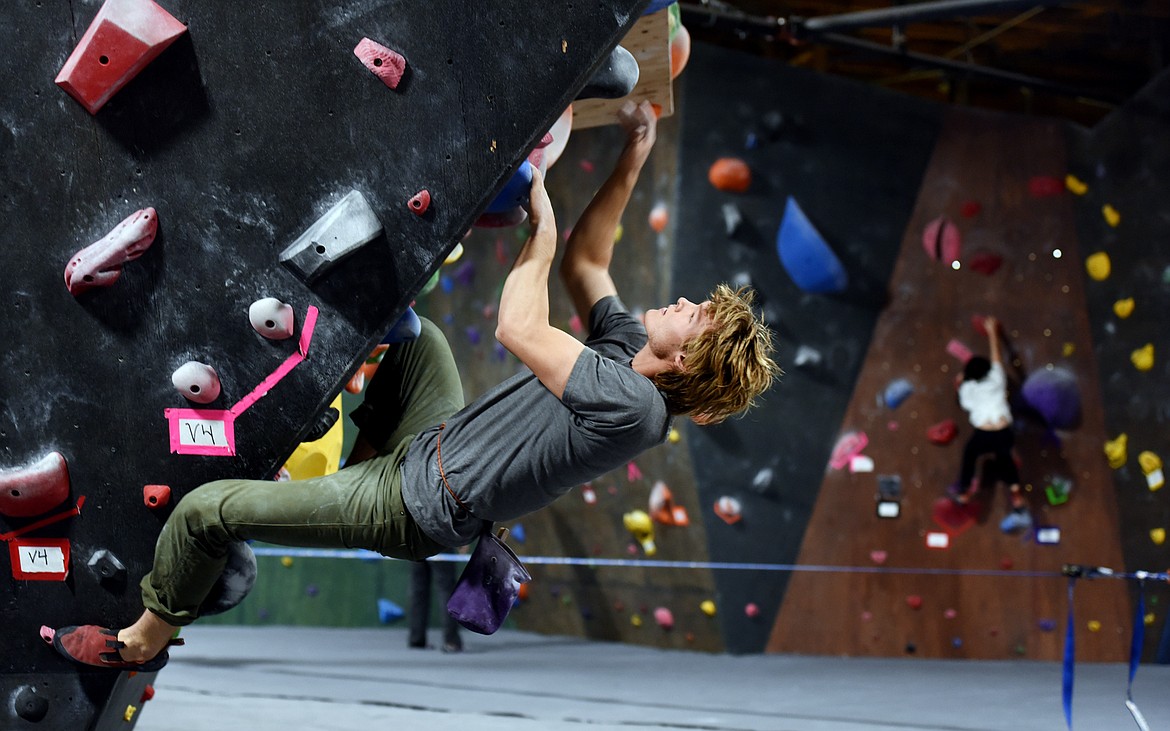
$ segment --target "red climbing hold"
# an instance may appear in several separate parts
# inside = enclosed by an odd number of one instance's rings
[[[976,216],[981,212],[982,208],[981,204],[977,201],[972,200],[968,200],[961,205],[960,212],[964,218],[972,218]]]
[[[143,491],[144,499],[144,503],[148,508],[157,509],[164,507],[169,504],[171,497],[171,490],[169,486],[165,485],[145,485]]]
[[[408,202],[408,206],[411,211],[417,215],[422,215],[428,210],[431,200],[430,192],[424,189],[415,194]]]
[[[1062,178],[1050,176],[1034,176],[1029,180],[1028,187],[1031,196],[1037,198],[1049,197],[1061,195],[1065,192],[1065,184]]]
[[[9,517],[31,517],[43,514],[65,501],[70,493],[70,481],[66,461],[59,452],[51,452],[33,464],[13,469],[0,471],[0,514]]]
[[[92,114],[96,114],[106,102],[187,30],[185,26],[152,0],[107,0],[101,8],[54,81]]]
[[[999,269],[1003,262],[1003,258],[999,255],[991,252],[983,251],[975,254],[971,259],[969,265],[971,269],[986,276],[991,276]]]
[[[954,439],[957,434],[957,427],[954,419],[947,419],[929,427],[927,431],[927,436],[928,440],[937,445],[944,446],[948,444]]]
[[[354,53],[361,61],[365,67],[381,79],[386,86],[392,89],[396,89],[405,71],[406,61],[402,55],[367,38],[363,38],[355,48]]]

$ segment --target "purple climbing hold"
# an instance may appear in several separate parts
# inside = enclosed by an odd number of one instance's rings
[[[1079,388],[1074,374],[1065,367],[1053,366],[1035,372],[1028,376],[1022,387],[1021,393],[1027,404],[1038,412],[1052,429],[1071,429],[1079,426],[1081,419],[1081,398]]]
[[[478,327],[474,326],[468,326],[465,330],[466,337],[472,346],[478,346],[481,341],[481,333]]]

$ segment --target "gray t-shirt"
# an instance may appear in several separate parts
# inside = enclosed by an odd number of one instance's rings
[[[573,488],[624,464],[648,448],[664,442],[671,423],[664,399],[650,380],[631,368],[632,357],[648,342],[644,325],[630,315],[616,295],[596,302],[590,315],[590,337],[573,367],[562,398],[558,399],[528,370],[496,386],[450,418],[442,432],[442,462],[448,482],[470,512],[460,509],[441,481],[436,456],[438,425],[419,434],[409,446],[403,466],[403,496],[407,507],[420,528],[435,541],[448,546],[466,545],[480,533],[483,521],[509,521],[542,508]]]

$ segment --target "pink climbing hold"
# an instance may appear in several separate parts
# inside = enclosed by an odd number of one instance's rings
[[[958,229],[952,221],[945,217],[938,217],[926,225],[922,238],[923,246],[928,256],[934,260],[949,263],[957,261],[961,258],[961,236]]]
[[[404,74],[406,66],[406,59],[400,54],[367,38],[363,38],[354,49],[354,53],[364,66],[381,79],[386,86],[392,89],[396,89]]]
[[[422,216],[429,208],[431,197],[429,191],[424,188],[414,195],[408,202],[408,206],[411,211],[417,215]]]
[[[669,630],[673,628],[674,624],[674,618],[671,610],[665,607],[657,607],[654,612],[654,617],[657,624],[664,629]]]
[[[883,550],[872,550],[870,553],[870,558],[873,563],[877,565],[883,565],[887,561],[888,555],[887,551]]]
[[[850,432],[841,436],[834,448],[830,457],[830,466],[835,469],[842,469],[851,462],[852,458],[861,454],[868,444],[868,436],[863,432]]]
[[[55,83],[76,99],[91,114],[96,114],[110,99],[187,30],[186,26],[152,0],[107,0],[103,5],[55,79]]]
[[[746,604],[744,609],[746,617],[753,618],[757,617],[760,613],[760,610],[757,604],[751,602]]]
[[[76,296],[92,288],[112,286],[121,275],[123,265],[140,257],[153,242],[157,232],[158,219],[154,208],[148,207],[137,211],[125,219],[107,235],[76,253],[65,268],[64,280],[69,292]]]
[[[642,479],[643,475],[636,463],[631,461],[627,465],[627,481],[632,482]]]

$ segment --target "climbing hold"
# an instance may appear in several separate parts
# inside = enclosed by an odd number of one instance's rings
[[[886,387],[882,395],[882,402],[888,408],[895,409],[903,403],[914,391],[914,386],[907,378],[899,378],[890,382]]]
[[[291,306],[275,298],[269,297],[257,300],[249,306],[249,321],[254,330],[264,337],[273,340],[279,340],[286,339],[292,336],[294,331],[294,312]]]
[[[127,569],[113,553],[107,549],[99,549],[94,551],[86,565],[95,578],[102,583],[108,582],[117,584],[126,582]]]
[[[1044,632],[1051,632],[1055,630],[1057,625],[1056,621],[1050,618],[1043,618],[1038,621],[1038,628]]]
[[[774,480],[774,470],[770,467],[759,470],[753,478],[751,485],[754,492],[761,495],[768,494],[771,490]]]
[[[619,222],[615,229],[614,236],[614,244],[620,242],[624,232],[624,226]]]
[[[760,612],[758,605],[753,602],[750,602],[745,605],[744,611],[745,615],[749,618],[755,618],[759,616]]]
[[[127,723],[132,722],[135,715],[138,710],[136,706],[128,704],[123,714],[123,721]]]
[[[627,463],[627,482],[634,482],[642,479],[643,474],[637,464],[631,461],[632,462]]]
[[[377,238],[383,231],[382,225],[365,197],[358,190],[352,190],[312,224],[280,255],[280,261],[306,283],[310,284],[366,244]]]
[[[623,514],[623,525],[641,545],[647,556],[656,554],[656,546],[654,542],[654,533],[653,524],[650,517],[645,511],[635,510]]]
[[[677,26],[677,31],[671,40],[669,47],[670,52],[671,80],[677,78],[685,68],[691,54],[691,37],[688,30],[680,22]]]
[[[961,203],[960,214],[965,218],[973,218],[981,212],[982,207],[980,202],[973,200],[969,200]]]
[[[671,428],[668,434],[668,439],[669,443],[674,444],[678,444],[681,440],[681,433],[676,427],[671,427]]]
[[[431,200],[431,196],[428,190],[423,189],[410,198],[407,204],[409,209],[415,214],[420,216],[426,213],[429,208]]]
[[[958,615],[957,609],[952,608],[948,608],[944,610],[943,615],[945,619],[951,620],[955,619]]]
[[[798,348],[793,360],[794,367],[814,367],[818,365],[822,362],[823,358],[822,354],[818,350],[807,345],[802,344]]]
[[[730,525],[739,522],[742,518],[742,504],[738,499],[728,496],[722,496],[714,503],[714,513],[726,523]]]
[[[191,401],[202,404],[212,403],[221,393],[221,386],[217,373],[211,366],[195,361],[189,361],[176,369],[172,375],[172,382],[176,389],[186,398]]]
[[[1135,306],[1134,300],[1132,297],[1118,300],[1113,304],[1113,310],[1116,316],[1120,319],[1126,319],[1133,313]]]
[[[355,56],[390,89],[396,89],[404,74],[406,66],[406,59],[400,54],[367,38],[363,38],[354,49]]]
[[[321,592],[318,586],[314,584],[308,584],[305,590],[306,595],[311,598],[315,598]]]
[[[787,200],[785,211],[777,237],[777,248],[781,261],[792,280],[802,291],[812,293],[831,293],[844,291],[848,283],[848,277],[840,261],[791,195]]]
[[[620,45],[615,47],[606,60],[597,70],[577,95],[574,100],[595,99],[616,99],[629,95],[637,84],[640,75],[638,63],[630,52]]]
[[[884,550],[872,550],[869,555],[872,562],[877,565],[884,565],[888,558],[888,553]]]
[[[650,227],[657,233],[663,233],[669,224],[669,215],[667,207],[665,203],[659,202],[652,208],[648,219]]]
[[[711,600],[705,600],[700,603],[700,609],[706,616],[712,617],[716,615],[717,609],[715,602]]]
[[[949,265],[961,259],[962,241],[960,232],[953,222],[943,215],[927,223],[922,236],[922,243],[927,255],[934,261],[941,261]]]
[[[123,265],[140,257],[153,243],[157,232],[158,218],[154,208],[148,207],[139,210],[127,217],[104,237],[77,252],[70,260],[64,271],[64,281],[69,292],[75,296],[97,287],[110,287],[121,277]]]
[[[1003,262],[1003,257],[992,252],[984,251],[978,251],[970,259],[968,263],[969,268],[976,272],[985,276],[991,276],[1000,268]]]
[[[951,355],[964,364],[969,361],[973,354],[969,347],[957,339],[951,339],[946,346],[947,353]]]
[[[49,700],[38,695],[35,686],[26,685],[21,687],[16,693],[13,699],[16,713],[23,720],[32,723],[37,723],[44,719],[49,709]]]
[[[1088,191],[1088,186],[1074,175],[1068,173],[1065,177],[1065,186],[1067,190],[1075,195],[1080,196],[1084,195]]]
[[[1148,487],[1150,491],[1156,491],[1162,487],[1165,481],[1162,469],[1162,462],[1159,456],[1153,452],[1148,450],[1141,452],[1138,456],[1138,461],[1143,473],[1147,480]]]
[[[392,344],[413,341],[421,335],[421,320],[413,309],[408,307],[386,334],[381,342],[385,344]]]
[[[665,607],[659,607],[654,610],[653,615],[657,624],[665,630],[669,630],[673,628],[674,624],[674,618],[671,610]]]
[[[852,431],[842,435],[838,440],[831,454],[830,465],[833,469],[842,469],[847,466],[853,457],[860,454],[868,444],[868,438],[865,432]]]
[[[1165,528],[1159,527],[1151,529],[1149,533],[1152,542],[1156,545],[1161,546],[1165,542],[1166,536],[1166,532]]]
[[[1025,380],[1021,389],[1023,400],[1044,418],[1048,425],[1054,429],[1072,429],[1080,424],[1082,412],[1080,392],[1076,377],[1069,369],[1059,366],[1053,366],[1033,371]]]
[[[423,287],[418,296],[420,298],[425,296],[435,289],[439,282],[440,276],[440,271],[436,269]]]
[[[1148,343],[1144,346],[1131,352],[1131,360],[1136,369],[1143,372],[1151,370],[1154,364],[1154,344]]]
[[[489,213],[502,213],[527,203],[533,175],[533,167],[528,161],[523,161],[504,187],[484,210]]]
[[[921,609],[923,602],[923,598],[919,595],[908,595],[905,600],[907,605],[912,609],[916,610]]]
[[[643,622],[641,616],[637,614],[633,614],[630,618],[631,625],[637,628],[642,626]]]
[[[159,509],[165,507],[169,504],[171,497],[171,488],[166,485],[149,484],[144,486],[143,491],[144,504],[151,509]]]
[[[96,114],[104,104],[187,30],[185,26],[152,0],[106,0],[55,79],[55,83],[77,100],[91,114]]]
[[[1028,184],[1029,192],[1033,197],[1040,198],[1061,195],[1065,190],[1065,182],[1059,178],[1051,176],[1035,176],[1030,179]]]
[[[526,531],[523,524],[517,523],[512,526],[509,533],[510,537],[517,543],[522,544],[526,542]]]
[[[140,703],[145,703],[153,699],[155,695],[155,690],[152,684],[147,684],[143,690],[143,692],[140,698]]]
[[[1057,476],[1053,476],[1045,489],[1046,497],[1050,505],[1057,506],[1068,502],[1070,498],[1073,487],[1073,481],[1067,477]]]
[[[751,184],[751,169],[742,159],[725,157],[716,160],[710,167],[708,173],[709,182],[717,189],[722,191],[740,193],[747,191]]]
[[[1104,448],[1110,467],[1114,469],[1119,469],[1127,462],[1127,445],[1128,437],[1126,433],[1123,433],[1114,439],[1106,441]]]
[[[223,613],[239,605],[254,586],[258,572],[256,558],[250,546],[244,541],[234,541],[229,544],[225,566],[199,607],[199,616],[209,616]]]
[[[465,250],[462,243],[457,243],[451,251],[445,258],[443,264],[445,267],[455,263],[460,260],[463,255]]]
[[[283,556],[280,560],[282,567],[287,568],[291,568],[294,563],[294,559],[290,556]]]
[[[1098,252],[1087,257],[1085,264],[1088,275],[1095,281],[1104,281],[1110,276],[1111,270],[1111,263],[1108,254],[1104,252]]]
[[[381,624],[389,624],[399,620],[405,616],[405,612],[400,606],[386,598],[379,598],[377,601],[377,609],[378,619]]]
[[[1121,220],[1121,215],[1111,204],[1105,204],[1102,208],[1102,214],[1104,219],[1109,226],[1115,228],[1118,226]]]
[[[0,515],[21,518],[41,515],[64,502],[69,497],[70,481],[66,459],[56,451],[49,453],[35,462],[19,467],[0,470]]]
[[[724,203],[721,208],[725,226],[725,232],[728,238],[735,238],[743,229],[744,223],[744,219],[738,206],[733,203]]]
[[[926,434],[929,441],[934,444],[942,446],[948,445],[954,439],[957,434],[957,427],[954,419],[947,419],[929,427]]]
[[[673,504],[673,495],[664,481],[657,481],[653,486],[649,498],[649,513],[654,521],[664,525],[681,526],[689,525],[689,519],[685,507]]]
[[[1089,620],[1087,623],[1087,629],[1091,632],[1098,632],[1102,627],[1101,621],[1095,620]]]

